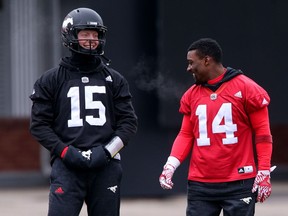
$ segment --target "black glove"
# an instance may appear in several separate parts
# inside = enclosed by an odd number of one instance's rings
[[[99,145],[99,146],[94,147],[91,149],[92,153],[90,157],[91,161],[90,162],[90,168],[99,168],[104,166],[108,164],[111,158],[111,156],[109,152],[105,148],[103,145]]]
[[[81,151],[81,150],[70,145],[68,148],[66,153],[63,158],[63,161],[69,168],[76,169],[86,170],[89,169],[90,165],[91,154],[92,152],[91,150],[85,151]]]

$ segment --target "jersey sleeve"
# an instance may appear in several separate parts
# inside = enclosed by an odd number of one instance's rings
[[[254,82],[250,80],[250,83],[246,86],[248,86],[246,90],[246,109],[248,113],[251,113],[261,109],[268,106],[270,102],[270,98],[267,92],[260,86]]]
[[[124,144],[125,145],[127,145],[132,136],[136,133],[138,124],[138,120],[132,103],[132,96],[129,89],[129,85],[126,79],[121,75],[117,72],[116,71],[116,75],[118,75],[117,83],[114,87],[114,111],[115,115],[116,125],[115,135],[120,137]]]
[[[272,138],[270,128],[268,110],[268,106],[270,102],[270,98],[268,94],[262,87],[255,83],[256,82],[251,81],[246,91],[247,95],[246,100],[246,109],[249,115],[250,120],[255,134],[256,154],[257,154],[258,169],[261,170],[269,169],[271,165],[272,145]]]
[[[190,98],[190,94],[192,89],[191,88],[187,90],[183,95],[180,101],[180,105],[179,112],[185,115],[189,115],[191,113],[190,102],[189,104]]]
[[[255,139],[256,149],[258,164],[258,169],[261,170],[269,170],[270,166],[271,166],[272,146],[272,138],[270,130],[268,111],[268,107],[264,108],[252,113],[249,115],[251,123],[255,133]]]
[[[53,82],[49,82],[46,76],[43,76],[35,82],[33,92],[30,98],[33,102],[31,112],[30,131],[33,136],[39,143],[53,154],[60,156],[62,151],[66,146],[59,138],[55,133],[52,128],[53,121],[54,117],[53,106],[53,87],[52,89]]]
[[[186,115],[184,115],[182,122],[181,128],[173,144],[170,156],[174,156],[175,157],[182,163],[186,158],[191,151],[192,147],[192,144],[194,139],[192,131],[192,126],[190,120],[190,116]]]

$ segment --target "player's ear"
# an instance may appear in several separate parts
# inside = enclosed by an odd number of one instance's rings
[[[210,64],[211,58],[210,56],[205,56],[204,59],[204,63],[206,66]]]

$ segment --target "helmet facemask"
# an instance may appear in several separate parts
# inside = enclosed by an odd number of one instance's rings
[[[63,22],[62,27],[62,39],[64,46],[68,47],[72,51],[78,53],[89,55],[104,55],[104,46],[106,41],[105,36],[107,29],[103,24],[101,17],[94,11],[90,9],[86,8],[80,8],[75,10],[74,10],[67,15]],[[96,49],[91,49],[91,40],[90,43],[90,49],[86,49],[79,45],[78,34],[80,31],[85,29],[86,30],[94,30],[98,32],[98,39],[99,43]]]
[[[106,41],[104,35],[105,37],[105,31],[104,33],[101,29],[92,27],[86,28],[88,27],[75,27],[74,33],[73,34],[73,38],[70,43],[71,43],[71,47],[69,47],[72,51],[83,54],[94,55],[102,55],[104,54],[104,50],[103,49]],[[90,44],[90,49],[85,48],[80,45],[79,43],[78,34],[81,30],[93,30],[98,32],[98,39],[97,41],[99,42],[97,48],[95,49],[92,48],[92,42],[97,40],[88,40]]]

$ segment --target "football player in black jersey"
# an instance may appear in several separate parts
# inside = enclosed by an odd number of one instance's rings
[[[79,215],[84,201],[87,205],[88,216],[97,215],[102,216],[106,215],[115,216],[119,215],[120,203],[120,185],[122,173],[119,151],[128,143],[131,136],[135,134],[137,129],[137,120],[131,100],[128,83],[122,75],[103,63],[106,28],[103,24],[102,19],[97,12],[88,8],[79,8],[70,12],[64,19],[61,32],[63,44],[71,50],[71,56],[62,58],[58,67],[48,70],[35,82],[33,92],[30,97],[33,103],[31,113],[31,122],[30,129],[31,133],[41,145],[51,152],[51,160],[52,168],[51,172],[48,216],[73,216]]]

